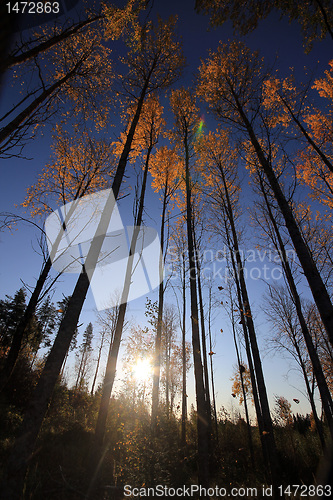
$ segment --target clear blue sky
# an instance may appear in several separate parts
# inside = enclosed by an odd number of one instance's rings
[[[309,55],[304,54],[300,29],[296,23],[289,24],[285,19],[280,20],[279,15],[274,13],[265,20],[260,22],[258,28],[243,39],[253,49],[258,49],[269,65],[274,63],[280,71],[288,73],[290,67],[294,67],[301,78],[304,66],[316,71],[318,75],[325,70],[332,53],[332,42],[328,40],[316,44]],[[163,19],[174,13],[179,16],[178,31],[182,38],[187,64],[183,77],[177,84],[185,86],[191,85],[201,60],[206,57],[209,49],[215,50],[220,39],[224,41],[233,38],[230,22],[216,29],[208,31],[208,18],[194,12],[194,0],[155,0],[151,14],[153,18],[159,13]],[[5,294],[13,295],[23,282],[33,287],[41,266],[41,257],[34,250],[39,248],[35,240],[36,231],[28,225],[19,225],[17,231],[0,233],[0,298],[4,298]],[[12,212],[22,214],[22,210],[15,206],[23,201],[27,187],[33,183],[49,159],[50,151],[50,127],[46,126],[33,142],[26,147],[24,154],[32,160],[18,159],[2,160],[0,168],[0,212]],[[214,349],[215,375],[218,398],[218,408],[222,404],[228,408],[232,403],[230,378],[236,359],[226,313],[221,310],[215,321],[213,331],[216,341]],[[308,412],[309,408],[305,400],[293,386],[304,388],[298,376],[291,374],[287,382],[284,376],[288,370],[288,365],[277,356],[264,356],[263,363],[269,396],[272,403],[274,394],[282,395],[291,401],[294,397],[302,400],[298,406],[293,405],[293,412]],[[263,282],[250,279],[248,284],[251,299],[254,309],[261,348],[265,346],[265,339],[269,331],[261,310],[261,296],[265,288]],[[10,87],[10,80],[8,75],[4,81],[0,111],[1,116],[17,98],[17,88]],[[58,285],[54,299],[58,301],[62,294],[70,294],[76,281],[77,275],[66,275]],[[137,322],[144,321],[144,298],[131,302],[129,309],[129,316],[134,316]],[[158,224],[159,219],[157,197],[148,192],[147,214]],[[86,324],[93,320],[94,301],[89,293],[80,322]],[[133,199],[127,198],[119,204],[124,216],[129,221]],[[203,108],[207,127],[216,128],[213,120]],[[245,187],[243,201],[245,205],[250,203],[250,190]],[[192,390],[188,393],[193,401],[193,378],[189,377]],[[168,303],[174,301],[171,290],[167,298]],[[151,294],[151,300],[157,300],[157,292]],[[153,224],[146,215],[146,224]],[[114,2],[120,5],[125,2]],[[190,330],[187,337],[190,341]],[[220,333],[222,327],[225,333]]]

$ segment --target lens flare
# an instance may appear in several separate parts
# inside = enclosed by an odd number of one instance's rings
[[[136,381],[142,383],[148,380],[149,380],[150,377],[152,373],[152,368],[150,360],[147,358],[141,358],[143,359],[139,359],[134,367],[133,371],[133,375]]]
[[[203,115],[200,119],[199,124],[196,131],[196,138],[200,137],[201,136],[203,132],[203,128],[205,124],[204,118]]]

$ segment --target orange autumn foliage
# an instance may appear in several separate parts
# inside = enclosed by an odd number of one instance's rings
[[[114,169],[114,157],[112,148],[105,139],[92,139],[86,131],[77,132],[72,136],[57,125],[56,130],[57,136],[52,146],[53,152],[53,159],[42,171],[36,183],[27,189],[27,195],[21,206],[28,209],[32,217],[39,216],[50,213],[57,205],[67,203],[82,196],[110,187]]]
[[[331,164],[333,163],[333,111],[332,107],[333,97],[333,59],[329,64],[329,70],[325,70],[325,77],[316,79],[312,88],[318,92],[319,96],[329,101],[328,105],[324,108],[320,109],[313,109],[304,117],[304,121],[308,128],[313,139],[320,147],[320,149]],[[311,196],[330,208],[333,208],[333,173],[314,150],[311,146],[307,146],[305,150],[300,153],[300,157],[297,166],[297,174],[299,179],[311,188]]]
[[[135,132],[129,157],[129,159],[133,164],[141,153],[149,147],[150,144],[154,145],[157,143],[165,125],[165,121],[163,117],[163,107],[160,103],[157,95],[151,94],[146,100],[143,105],[139,120]],[[121,116],[122,120],[126,127],[126,131],[121,133],[119,139],[113,143],[115,155],[120,157],[131,125],[132,120],[136,110],[136,105],[134,102],[130,104],[122,111]]]
[[[333,207],[333,151],[332,147],[333,133],[332,120],[333,116],[331,106],[333,95],[333,61],[331,61],[324,77],[315,80],[310,89],[317,91],[320,97],[330,100],[328,107],[325,103],[319,108],[311,102],[308,90],[303,85],[296,86],[293,76],[281,80],[275,77],[271,77],[264,82],[263,89],[263,105],[269,113],[269,126],[274,127],[279,125],[287,129],[288,133],[303,139],[304,147],[297,152],[295,161],[298,179],[311,189],[311,197],[330,207]]]
[[[150,172],[152,176],[152,187],[155,192],[162,191],[167,185],[168,187],[169,191],[173,190],[178,186],[182,168],[182,163],[178,153],[175,149],[171,149],[166,146],[161,146],[151,158],[150,167]]]

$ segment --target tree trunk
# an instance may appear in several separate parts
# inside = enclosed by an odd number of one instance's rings
[[[127,305],[127,301],[131,283],[131,278],[133,267],[133,262],[137,240],[142,222],[142,218],[144,206],[144,202],[147,179],[150,153],[152,149],[148,149],[141,192],[137,219],[132,238],[127,266],[126,273],[118,315],[113,340],[110,346],[106,370],[103,385],[102,396],[97,421],[95,431],[95,445],[97,452],[102,448],[110,399],[116,372],[116,367],[119,349],[122,335],[123,327]]]
[[[262,418],[264,430],[264,439],[267,444],[268,456],[273,489],[276,489],[279,480],[278,475],[278,463],[276,446],[274,437],[273,428],[270,412],[267,394],[258,346],[250,307],[241,259],[238,250],[236,250],[236,258],[239,268],[239,275],[242,297],[242,302],[246,324],[248,329],[251,348],[257,381],[258,392],[261,408]]]
[[[62,365],[59,377],[59,378],[61,381],[64,375],[65,367],[67,362],[69,351],[67,351],[67,352]]]
[[[85,352],[83,352],[82,355],[81,360],[79,366],[78,373],[74,389],[75,393],[76,392],[80,384],[81,372],[82,374],[83,369],[83,365]]]
[[[79,61],[72,70],[68,72],[65,76],[53,83],[49,88],[45,90],[26,108],[7,125],[0,130],[0,145],[13,134],[13,132],[23,124],[25,120],[29,118],[37,109],[41,104],[72,77],[82,64],[82,61]]]
[[[209,384],[209,378],[207,358],[206,338],[204,312],[202,294],[201,279],[200,274],[201,270],[200,267],[199,256],[196,239],[194,223],[192,229],[193,234],[193,238],[195,257],[196,268],[197,276],[197,286],[199,298],[200,321],[201,329],[201,335],[202,355],[203,359],[204,379],[205,387],[206,409],[208,421],[208,431],[209,435],[208,448],[210,454],[210,445],[211,447],[210,437],[212,432],[211,417],[211,406]]]
[[[196,268],[193,239],[192,230],[192,215],[190,177],[189,168],[189,157],[187,140],[187,136],[184,141],[185,149],[186,188],[186,207],[187,229],[189,258],[191,314],[192,336],[193,355],[194,365],[196,395],[197,409],[198,456],[198,483],[204,487],[208,487],[209,481],[209,464],[208,441],[209,437],[208,432],[208,418],[206,410],[206,404],[203,371],[201,355],[198,315],[198,305],[196,285]]]
[[[244,275],[243,265],[240,254],[238,242],[238,238],[233,215],[233,211],[228,188],[223,169],[220,168],[221,175],[224,188],[225,199],[224,201],[232,235],[232,245],[231,250],[232,258],[235,258],[236,271],[240,286],[242,322],[246,322],[247,332],[248,332],[256,377],[259,398],[261,411],[263,431],[261,433],[264,442],[266,443],[268,460],[274,493],[277,496],[278,474],[278,464],[277,453],[267,394],[256,335]]]
[[[115,378],[117,362],[127,305],[128,296],[130,288],[136,244],[140,229],[144,205],[144,201],[148,170],[149,158],[151,149],[148,151],[145,168],[140,198],[138,214],[132,238],[126,270],[124,285],[121,298],[121,303],[119,306],[117,320],[113,340],[110,346],[105,374],[103,384],[102,393],[95,431],[93,443],[88,464],[88,474],[90,478],[90,482],[86,497],[88,499],[97,479],[98,472],[103,454],[103,444],[111,395]]]
[[[331,27],[329,23],[327,13],[321,1],[319,0],[315,0],[322,15],[324,22],[325,25],[333,41],[333,32]]]
[[[333,173],[333,165],[329,159],[324,153],[317,145],[308,133],[304,126],[303,126],[301,122],[292,110],[290,106],[284,98],[280,95],[280,99],[290,115],[292,119],[299,129],[307,141],[331,172]]]
[[[49,257],[43,268],[37,281],[36,286],[31,296],[23,316],[14,333],[12,343],[2,371],[0,375],[0,391],[2,391],[7,383],[14,368],[20,351],[25,330],[31,319],[36,309],[40,294],[44,285],[52,264]]]
[[[160,372],[161,356],[161,341],[163,317],[164,297],[164,283],[161,275],[160,278],[159,292],[158,305],[158,315],[156,328],[155,351],[154,356],[153,377],[152,400],[151,426],[153,435],[155,434],[157,426],[159,395]],[[163,199],[161,228],[160,231],[161,252],[160,261],[160,273],[163,273],[162,262],[163,264],[164,244],[164,238],[165,220],[167,201],[167,197],[168,183],[166,182]]]
[[[313,260],[310,252],[301,234],[288,202],[283,193],[277,178],[273,169],[266,157],[260,145],[252,127],[239,102],[237,96],[233,95],[241,118],[244,124],[263,171],[266,176],[276,200],[279,206],[299,260],[311,290],[320,315],[331,343],[333,344],[333,306],[324,283]]]
[[[251,461],[253,469],[255,469],[255,464],[253,444],[251,428],[248,410],[247,401],[247,397],[244,385],[243,374],[241,367],[241,361],[237,341],[236,337],[235,324],[234,315],[232,306],[233,305],[231,301],[232,321],[232,327],[234,342],[236,353],[240,377],[244,404],[245,413],[247,425],[248,436],[249,446]]]
[[[166,345],[165,346],[165,387],[166,409],[166,415],[168,420],[170,417],[170,396],[169,398],[170,391],[169,387],[170,375],[170,339],[167,338],[167,334],[166,332],[165,341]]]
[[[91,389],[91,396],[93,396],[94,392],[94,390],[98,374],[101,356],[104,344],[105,332],[105,330],[103,329],[101,337],[101,342],[99,347],[97,363],[93,381]]]
[[[323,451],[325,450],[325,441],[322,423],[319,420],[312,391],[311,390],[305,366],[297,343],[296,338],[294,338],[295,346],[297,354],[299,360],[303,375],[311,407],[316,427],[320,440]]]
[[[182,288],[183,304],[182,327],[182,402],[181,425],[181,446],[185,448],[186,442],[186,430],[187,410],[186,377],[187,373],[186,366],[186,280],[186,276],[185,259],[184,252],[182,252]]]
[[[214,381],[213,358],[212,344],[211,325],[211,291],[212,291],[210,286],[209,291],[209,297],[208,320],[208,332],[209,338],[210,360],[211,382],[212,389],[212,393],[213,411],[215,427],[215,435],[216,443],[218,444],[219,439],[218,432],[218,426],[216,406],[215,387]]]
[[[251,381],[252,391],[256,413],[259,432],[262,450],[264,467],[266,474],[268,480],[269,478],[269,471],[267,468],[269,462],[267,444],[263,433],[265,429],[264,426],[262,412],[258,393],[258,389],[255,371],[252,358],[250,342],[247,327],[243,310],[243,305],[240,282],[239,283],[238,271],[234,256],[232,247],[229,248],[231,257],[234,276],[237,292],[237,297],[240,313],[246,352],[249,368]]]
[[[266,205],[268,215],[271,222],[278,242],[277,249],[280,255],[284,272],[289,288],[289,290],[295,306],[298,318],[306,345],[311,361],[321,397],[323,407],[332,438],[333,440],[333,404],[332,400],[317,352],[313,344],[312,338],[303,314],[301,302],[288,260],[283,241],[281,237],[280,232],[271,209],[271,207],[262,181],[259,176],[261,190],[263,194]]]

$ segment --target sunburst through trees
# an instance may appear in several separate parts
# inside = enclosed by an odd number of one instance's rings
[[[14,178],[20,190],[15,213],[0,213],[1,244],[5,250],[9,236],[19,242],[15,251],[9,244],[2,275],[8,276],[0,306],[0,441],[2,497],[6,499],[122,498],[125,486],[143,494],[162,485],[169,492],[197,485],[209,492],[217,484],[229,496],[235,487],[243,499],[248,488],[276,499],[292,484],[304,486],[306,493],[329,496],[330,486],[319,465],[332,446],[333,426],[332,379],[333,356],[332,253],[333,160],[332,143],[333,63],[326,48],[332,36],[332,0],[302,2],[199,0],[185,14],[183,2],[164,6],[170,17],[160,18],[158,2],[139,0],[79,2],[76,11],[13,36],[13,44],[1,59],[0,68],[5,83],[0,121],[0,155],[3,160],[4,201]],[[283,40],[283,18],[291,20],[290,47],[276,59],[270,34],[260,35],[260,25],[272,26]],[[87,200],[96,200],[96,225],[88,213],[81,228],[77,208],[84,213]],[[93,298],[96,272],[103,282],[103,305]],[[59,221],[53,241],[49,231],[50,214]],[[57,271],[54,258],[66,255],[68,266]],[[310,72],[299,68],[304,46]],[[99,192],[108,193],[104,206],[97,205]],[[194,489],[193,498],[205,498],[203,491]],[[34,258],[28,242],[36,236]],[[190,19],[201,27],[195,35]],[[74,227],[77,232],[72,242],[69,229]],[[154,243],[155,255],[146,251]],[[300,25],[304,39],[295,32]],[[216,31],[205,32],[209,23]],[[202,39],[203,51],[195,49]]]

